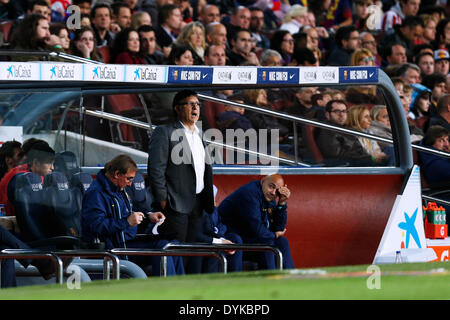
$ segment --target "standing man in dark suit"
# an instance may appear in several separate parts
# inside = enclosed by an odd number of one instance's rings
[[[155,29],[156,41],[163,53],[165,58],[169,56],[171,49],[171,45],[175,41],[177,37],[177,33],[181,30],[184,25],[184,23],[180,9],[177,5],[171,4],[167,4],[162,6],[159,10],[158,19],[158,24]]]
[[[200,115],[200,104],[196,92],[189,90],[183,90],[176,94],[172,103],[177,119],[174,123],[157,126],[150,139],[148,165],[148,174],[153,195],[154,207],[163,212],[166,218],[165,223],[158,228],[159,233],[163,236],[183,242],[194,242],[201,226],[203,209],[211,214],[214,209],[214,203],[212,181],[212,168],[208,160],[208,155],[205,151],[205,144],[196,125]]]

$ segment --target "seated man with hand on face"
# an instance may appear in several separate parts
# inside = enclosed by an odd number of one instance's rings
[[[218,208],[219,216],[230,231],[240,235],[244,243],[261,244],[273,245],[279,249],[283,255],[283,262],[284,268],[289,269],[294,267],[290,251],[288,239],[284,237],[286,231],[287,213],[287,201],[290,196],[290,192],[286,185],[282,176],[278,174],[274,174],[265,177],[260,180],[252,181],[236,190],[222,201]],[[275,269],[275,258],[272,252],[265,252],[257,255],[257,259],[259,264],[262,269]]]

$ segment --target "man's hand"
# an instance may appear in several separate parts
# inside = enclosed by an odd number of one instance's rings
[[[141,223],[144,217],[144,214],[141,212],[133,212],[127,219],[128,222],[131,227],[133,227]]]
[[[278,192],[278,205],[282,206],[285,205],[290,196],[290,191],[287,187],[287,185],[283,186],[285,187],[280,187],[277,192]]]
[[[227,239],[220,239],[222,240],[222,244],[233,244],[233,242]],[[229,250],[225,251],[227,254],[232,255],[235,253],[235,250]]]
[[[276,230],[275,235],[277,239],[281,236],[285,236],[284,235],[286,232],[286,228],[282,231],[277,231]]]
[[[151,222],[155,223],[159,223],[162,224],[164,222],[165,218],[164,214],[161,212],[153,212],[148,215]]]
[[[244,56],[248,62],[254,65],[258,66],[260,65],[259,60],[256,54],[257,53],[251,52],[247,53],[249,54],[244,55]]]

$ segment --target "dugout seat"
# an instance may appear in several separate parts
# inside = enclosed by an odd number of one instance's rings
[[[126,186],[125,189],[131,200],[134,211],[144,212],[142,213],[146,214],[151,211],[152,207],[151,208],[152,200],[152,195],[149,187],[146,187],[144,176],[141,173],[137,172],[135,177],[131,186]],[[149,219],[145,219],[142,223],[138,225],[138,234],[144,234],[151,233],[151,229],[155,224],[149,223]]]
[[[18,176],[16,182],[15,199],[14,203],[17,222],[20,230],[20,238],[32,248],[45,248],[72,249],[79,244],[79,238],[71,236],[51,236],[56,233],[52,231],[53,225],[49,221],[50,217],[48,207],[44,198],[44,193],[49,191],[44,189],[41,176],[33,172],[29,172]]]
[[[77,160],[76,155],[71,151],[64,151],[56,153],[54,163],[54,171],[60,172],[64,174],[67,178],[71,177],[74,173],[80,172],[80,167]]]
[[[51,227],[49,230],[49,236],[66,236],[81,237],[81,204],[82,194],[80,189],[76,188],[70,188],[69,181],[63,173],[55,171],[45,176],[44,187],[44,202],[47,209],[47,219],[46,219]]]
[[[70,186],[73,188],[78,188],[81,192],[83,195],[90,186],[94,180],[90,174],[85,172],[80,172],[73,174],[70,179]]]
[[[14,203],[16,218],[20,231],[20,236],[23,241],[28,242],[47,238],[48,234],[44,230],[43,222],[45,214],[45,208],[43,202],[43,185],[41,176],[35,173],[30,172],[17,176],[16,181],[15,198]]]

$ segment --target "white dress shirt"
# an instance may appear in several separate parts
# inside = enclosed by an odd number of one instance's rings
[[[205,159],[205,151],[199,130],[196,126],[193,132],[188,128],[180,121],[184,129],[184,132],[192,154],[193,164],[196,176],[196,194],[198,194],[203,190],[204,186]]]

